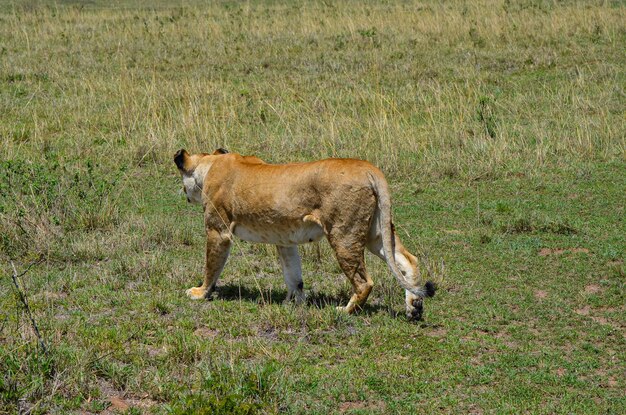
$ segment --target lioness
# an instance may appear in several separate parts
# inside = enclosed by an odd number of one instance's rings
[[[189,202],[203,205],[207,238],[204,281],[201,286],[188,289],[186,293],[191,299],[202,299],[210,296],[228,257],[233,235],[250,242],[267,243],[276,245],[288,291],[286,301],[293,299],[300,304],[304,299],[301,265],[297,245],[317,241],[326,236],[344,273],[352,284],[354,292],[344,310],[350,314],[365,302],[373,287],[373,281],[366,272],[364,258],[364,247],[385,261],[405,291],[406,314],[409,319],[421,319],[423,298],[434,296],[435,288],[432,282],[428,282],[422,287],[418,285],[419,274],[416,257],[407,251],[396,234],[391,219],[391,203],[388,185],[381,171],[368,162],[354,159],[327,159],[313,162],[278,165],[267,164],[257,157],[243,156],[219,149],[212,153],[190,154],[182,148],[174,155],[174,161],[182,177],[185,193]]]

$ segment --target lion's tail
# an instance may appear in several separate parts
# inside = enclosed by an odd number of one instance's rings
[[[415,286],[405,279],[403,275],[398,268],[395,258],[395,236],[391,216],[391,201],[389,188],[387,183],[383,177],[374,173],[368,173],[369,179],[377,200],[377,205],[379,212],[379,232],[382,238],[383,250],[389,269],[396,278],[401,286],[406,290],[421,298],[432,297],[435,292],[435,285],[429,280],[423,287]]]

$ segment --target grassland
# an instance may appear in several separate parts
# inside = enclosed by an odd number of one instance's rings
[[[0,413],[445,413],[626,413],[626,304],[624,196],[626,185],[626,7],[619,1],[484,1],[468,2],[244,2],[0,2]],[[402,291],[377,259],[366,258],[376,285],[366,308],[355,317],[339,314],[333,305],[346,303],[350,290],[326,243],[301,248],[309,304],[301,307],[280,305],[286,293],[273,248],[239,242],[234,247],[213,302],[189,302],[183,291],[201,279],[203,247],[202,212],[184,201],[171,155],[181,147],[200,152],[220,147],[278,162],[345,156],[368,159],[385,170],[393,189],[395,221],[406,245],[420,256],[425,273],[439,282],[438,296],[426,303],[425,322],[410,324],[402,316]],[[43,351],[13,282],[11,261],[22,275],[19,282],[47,348]]]

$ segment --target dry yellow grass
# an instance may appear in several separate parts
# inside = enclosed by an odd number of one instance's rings
[[[204,7],[192,3],[179,7],[164,7],[167,2],[141,10],[122,2],[123,8],[47,6],[37,2],[5,8],[0,29],[3,45],[1,68],[5,81],[0,153],[6,158],[60,148],[68,158],[98,152],[138,162],[166,162],[181,145],[199,150],[221,146],[279,161],[335,156],[368,158],[392,173],[429,173],[472,176],[497,173],[510,169],[530,169],[547,163],[567,160],[624,158],[625,141],[623,52],[626,15],[623,7],[599,2],[483,2],[412,2],[386,5],[351,2],[294,4],[227,4]]]

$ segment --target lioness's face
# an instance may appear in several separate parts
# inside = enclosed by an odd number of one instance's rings
[[[183,183],[183,190],[189,203],[202,203],[202,191],[204,176],[198,178],[198,164],[203,155],[190,155],[186,150],[182,149],[174,155],[174,161],[181,175]]]
[[[211,154],[203,153],[191,155],[184,149],[179,150],[174,157],[174,161],[181,175],[183,183],[183,189],[189,203],[202,204],[202,196],[204,179],[211,165],[211,157],[216,155],[227,154],[228,151],[220,148]]]
[[[183,174],[183,190],[187,198],[187,201],[190,203],[200,204],[202,200],[202,187],[196,181],[194,177]]]

